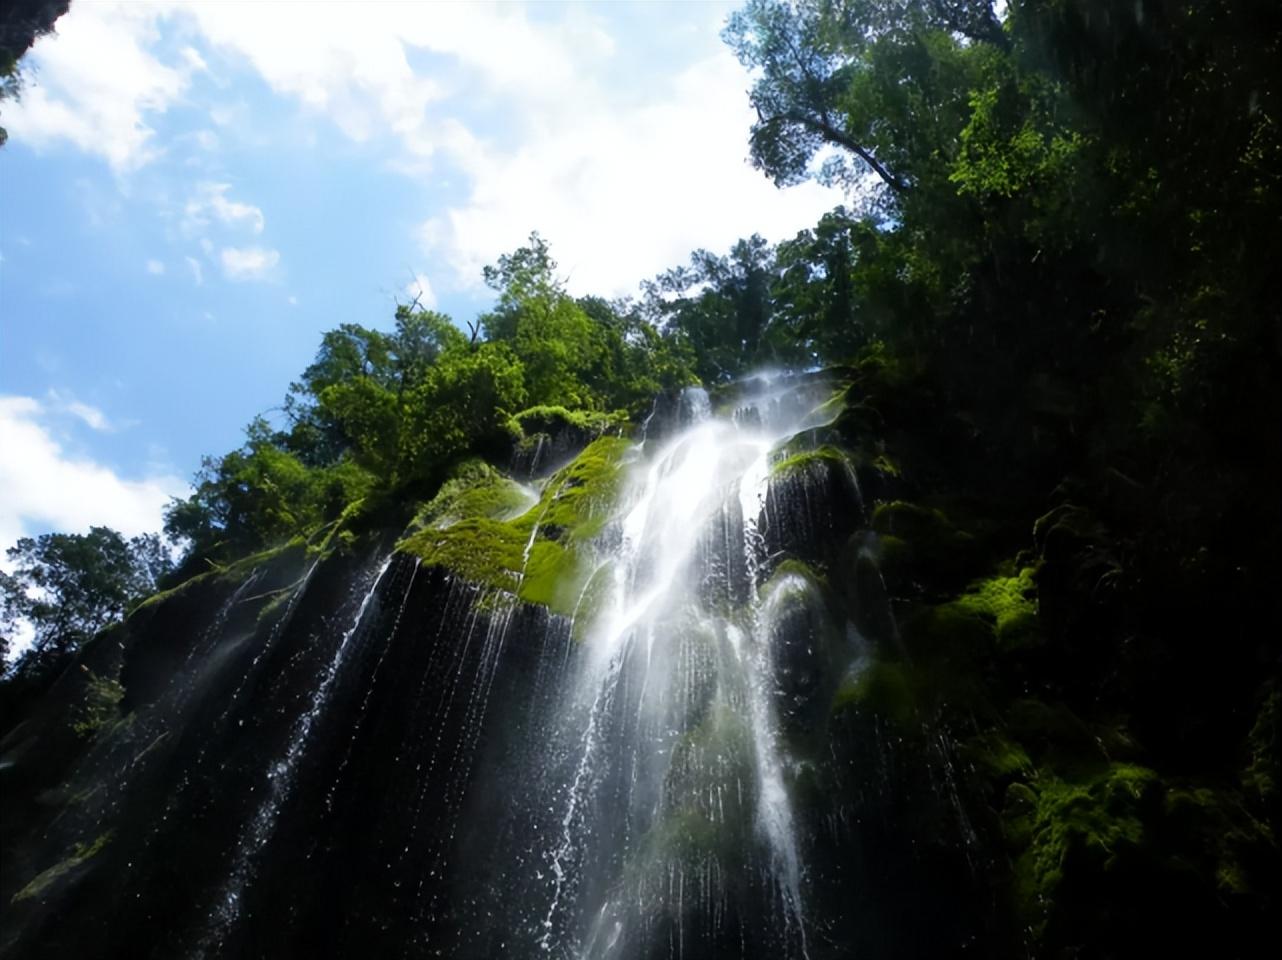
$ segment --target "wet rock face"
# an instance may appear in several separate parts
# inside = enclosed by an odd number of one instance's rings
[[[869,671],[893,679],[894,632],[883,594],[844,552],[863,524],[857,488],[839,459],[825,453],[772,475],[772,464],[798,455],[779,446],[807,425],[814,398],[780,383],[736,406],[755,415],[713,417],[706,395],[669,399],[667,435],[648,433],[641,453],[608,461],[625,472],[603,513],[576,502],[594,488],[577,460],[550,478],[527,517],[508,518],[505,498],[473,497],[503,536],[489,544],[504,574],[469,580],[462,496],[436,506],[428,550],[419,529],[393,552],[391,537],[349,556],[283,551],[162,598],[126,623],[117,660],[94,661],[127,689],[118,719],[68,753],[52,806],[30,803],[17,856],[2,865],[6,899],[26,891],[4,914],[0,943],[12,957],[605,957],[880,958],[950,954],[962,942],[991,957],[977,879],[942,753],[906,682],[895,699],[846,689]],[[529,600],[539,547],[575,550],[576,595],[544,603]]]

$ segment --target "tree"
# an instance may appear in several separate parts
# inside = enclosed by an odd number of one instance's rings
[[[500,258],[498,264],[484,268],[485,281],[499,294],[495,309],[481,319],[488,339],[508,343],[524,368],[528,399],[532,404],[556,404],[572,408],[601,409],[605,405],[602,384],[588,382],[587,375],[594,370],[600,370],[606,345],[602,329],[566,291],[563,283],[555,274],[556,265],[543,238],[532,232],[528,245]]]
[[[646,292],[646,308],[655,324],[668,336],[688,343],[695,358],[695,371],[706,383],[724,381],[760,364],[808,365],[804,349],[771,334],[775,319],[772,293],[777,273],[775,252],[761,236],[755,235],[737,242],[725,257],[701,249],[691,254],[689,266],[672,269],[643,285]]]
[[[189,555],[229,557],[301,534],[347,504],[335,501],[345,496],[355,499],[362,486],[360,474],[344,468],[342,459],[322,468],[310,468],[297,457],[282,448],[266,420],[257,417],[246,430],[246,444],[222,457],[204,457],[191,498],[172,500],[165,512],[165,531],[173,540],[189,543]],[[336,481],[340,490],[335,491],[330,481]]]
[[[893,210],[904,196],[916,189],[923,165],[935,159],[929,151],[907,149],[925,135],[937,149],[950,147],[948,114],[956,112],[958,93],[963,107],[968,89],[951,81],[951,63],[973,50],[1009,48],[1007,37],[987,0],[935,0],[931,2],[856,0],[840,3],[829,0],[753,0],[729,18],[723,36],[743,64],[758,75],[749,96],[758,116],[749,136],[753,163],[782,187],[814,176],[813,163],[822,162],[818,175],[825,182],[862,189],[869,174],[884,188],[867,192],[868,207]],[[935,61],[943,76],[920,68],[922,60]],[[942,120],[945,136],[936,136]]]
[[[527,401],[523,366],[507,343],[486,342],[474,348],[458,346],[444,353],[407,397],[401,458],[404,476],[438,483],[455,461],[469,451],[482,452],[509,438],[505,427],[511,415],[522,409]]]
[[[0,625],[11,638],[22,621],[35,631],[31,649],[18,661],[21,671],[47,676],[57,670],[85,642],[106,625],[120,619],[135,604],[155,591],[157,582],[173,567],[169,552],[157,535],[149,534],[128,539],[106,527],[92,527],[88,534],[46,534],[36,538],[23,538],[6,552],[15,569],[11,575],[0,575]]]
[[[391,479],[395,470],[402,405],[409,390],[421,382],[443,351],[467,345],[466,338],[446,315],[402,305],[397,307],[395,331],[387,333],[348,323],[325,333],[314,360],[291,388],[282,407],[290,422],[288,430],[278,438],[278,444],[312,468],[337,463],[348,451],[367,469]]]

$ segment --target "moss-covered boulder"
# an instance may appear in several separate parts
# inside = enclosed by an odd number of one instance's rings
[[[1036,937],[1045,935],[1067,886],[1081,887],[1127,869],[1143,856],[1149,810],[1160,800],[1160,780],[1155,772],[1142,766],[1115,763],[1091,779],[1073,782],[1051,777],[1029,785],[1017,784],[1008,789],[1005,816],[1007,834],[1017,850],[1014,894]]]
[[[1000,650],[1012,650],[1038,644],[1041,639],[1038,627],[1037,588],[1033,578],[1035,571],[1030,567],[1025,567],[1008,575],[999,575],[975,581],[952,605],[957,611],[979,618],[991,627],[996,644]]]
[[[629,420],[625,411],[606,412],[566,408],[558,405],[539,405],[518,412],[508,420],[508,429],[515,440],[511,468],[514,473],[523,477],[538,477],[564,463],[579,452],[595,439],[607,433],[620,434],[627,430]]]
[[[612,513],[622,480],[624,456],[630,448],[628,440],[604,435],[588,445],[577,457],[546,480],[537,499],[516,516],[518,486],[487,465],[470,465],[442,488],[438,496],[421,510],[419,527],[400,542],[397,549],[418,557],[427,567],[439,567],[486,590],[503,592],[567,615],[573,614],[584,588],[595,569],[586,547],[604,528]]]
[[[879,536],[881,545],[880,562],[889,582],[901,589],[914,584],[932,590],[947,590],[955,587],[972,575],[979,563],[979,547],[973,535],[957,527],[941,508],[902,500],[877,503],[871,514],[871,527]]]
[[[848,711],[876,716],[905,729],[916,725],[919,717],[918,692],[911,668],[903,662],[876,659],[859,665],[845,678],[833,697],[831,709],[835,716]]]

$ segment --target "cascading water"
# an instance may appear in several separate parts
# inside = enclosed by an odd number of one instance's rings
[[[535,926],[539,948],[555,957],[695,956],[754,937],[753,950],[781,957],[807,955],[803,872],[775,706],[774,595],[789,585],[764,591],[760,578],[770,561],[760,530],[772,450],[812,422],[806,403],[789,410],[790,394],[767,389],[741,407],[739,418],[712,417],[706,392],[690,389],[680,403],[681,425],[634,466],[611,543],[600,558],[610,571],[610,588],[566,681],[556,725],[568,763],[545,779],[534,805],[556,812],[538,875],[544,878],[547,907]]]
[[[95,798],[56,823],[59,849],[102,835],[107,843],[73,909],[37,915],[17,932],[15,956],[83,957],[79,930],[96,930],[102,956],[547,957],[557,960],[628,960],[936,955],[960,923],[934,934],[910,915],[892,916],[932,882],[946,887],[957,856],[916,863],[917,836],[896,824],[898,798],[929,792],[959,806],[946,743],[936,732],[920,762],[899,757],[896,732],[878,713],[837,709],[896,641],[850,461],[829,443],[831,382],[819,376],[741,384],[730,409],[717,411],[698,388],[659,402],[625,457],[621,486],[591,510],[590,534],[576,540],[565,602],[543,606],[518,597],[568,538],[561,501],[580,490],[580,475],[559,470],[491,516],[508,537],[505,579],[484,583],[396,550],[379,565],[350,553],[322,561],[300,547],[258,567],[181,592],[140,623],[122,675],[138,699],[131,718],[95,744],[68,783]],[[434,514],[442,529],[478,530],[452,509]],[[147,671],[148,659],[166,655],[173,672]],[[168,642],[189,630],[191,646]]]
[[[351,624],[338,640],[330,660],[314,688],[309,706],[295,721],[283,754],[268,767],[265,795],[236,845],[234,860],[225,885],[211,913],[210,929],[198,953],[202,957],[224,939],[227,928],[237,920],[241,909],[240,900],[246,886],[252,877],[256,858],[271,839],[281,807],[294,787],[297,768],[309,745],[312,731],[328,704],[334,684],[350,650],[350,645],[360,630],[380,584],[392,561],[390,554],[380,565],[362,599]]]

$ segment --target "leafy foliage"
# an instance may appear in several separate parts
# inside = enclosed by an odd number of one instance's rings
[[[150,534],[127,539],[107,527],[94,527],[86,534],[46,534],[36,538],[23,538],[6,552],[14,572],[0,575],[0,625],[10,637],[23,621],[35,632],[31,647],[18,663],[18,670],[33,675],[47,676],[63,666],[74,651],[103,627],[121,618],[131,607],[155,591],[157,584],[173,564],[158,535]]]

